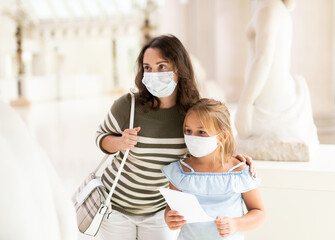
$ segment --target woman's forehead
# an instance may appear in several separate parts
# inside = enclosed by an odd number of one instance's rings
[[[151,58],[165,60],[168,60],[164,58],[162,54],[160,49],[156,48],[149,48],[145,50],[143,58],[143,62],[146,59],[153,59]]]

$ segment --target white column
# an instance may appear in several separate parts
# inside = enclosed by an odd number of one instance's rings
[[[224,90],[226,94],[227,101],[237,101],[243,85],[244,73],[247,60],[247,54],[246,26],[250,19],[251,15],[250,1],[242,0],[227,1],[215,0],[215,22],[214,31],[216,35],[215,45],[216,53],[215,61],[216,78]]]
[[[335,33],[334,29],[335,21],[335,5],[334,1],[296,0],[296,7],[292,13],[293,23],[292,60],[292,73],[301,75],[305,78],[310,90],[311,100],[315,122],[317,126],[319,138],[321,143],[331,143],[335,144],[335,43]]]

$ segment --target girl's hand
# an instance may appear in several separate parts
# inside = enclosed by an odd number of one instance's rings
[[[121,139],[121,143],[120,150],[133,149],[134,147],[137,143],[137,134],[141,129],[141,127],[136,127],[138,128],[130,129],[125,129],[123,132]]]
[[[169,210],[165,215],[165,221],[170,230],[176,230],[181,228],[186,222],[186,220],[184,220],[184,217],[180,215],[179,214],[178,212],[173,210]]]
[[[227,237],[231,235],[235,232],[237,228],[235,220],[232,218],[217,216],[217,217],[214,221],[214,222],[217,226],[218,231],[221,237]]]
[[[249,167],[251,174],[255,179],[257,174],[256,170],[255,165],[255,164],[251,157],[244,155],[240,154],[235,156],[239,161],[244,162],[249,165]]]

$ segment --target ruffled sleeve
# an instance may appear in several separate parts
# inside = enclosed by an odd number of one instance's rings
[[[260,185],[261,181],[259,178],[256,178],[252,177],[248,167],[239,172],[242,174],[234,175],[233,174],[233,178],[232,185],[233,183],[232,190],[237,193],[242,193],[247,192],[256,188]]]
[[[170,164],[162,168],[163,173],[171,183],[178,189],[182,191],[198,195],[206,196],[211,195],[224,195],[230,193],[243,193],[252,190],[256,188],[260,185],[260,179],[254,178],[250,175],[249,167],[244,168],[242,171],[235,172],[213,173],[191,172],[184,172],[179,162],[179,161]]]
[[[180,189],[180,184],[182,181],[184,177],[184,175],[182,172],[178,163],[178,161],[177,161],[163,167],[161,170],[170,182],[172,184],[177,188]]]

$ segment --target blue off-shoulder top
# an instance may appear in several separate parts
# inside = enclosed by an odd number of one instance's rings
[[[162,171],[172,184],[181,191],[195,195],[205,212],[211,217],[215,219],[217,216],[221,216],[233,218],[242,216],[244,215],[242,193],[252,190],[258,187],[260,183],[260,179],[255,178],[251,176],[248,166],[240,171],[232,171],[236,168],[245,163],[242,162],[232,168],[228,172],[218,173],[196,172],[191,167],[181,160],[180,161],[174,162],[162,168]],[[199,223],[186,223],[181,229],[178,240],[197,240],[212,239],[210,240],[222,239],[217,231],[217,227],[214,222],[201,222]],[[244,239],[244,234],[241,232],[237,232],[225,239],[230,240],[240,240]],[[191,170],[191,172],[185,172],[181,165],[182,164]]]

